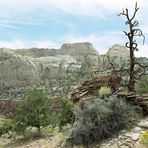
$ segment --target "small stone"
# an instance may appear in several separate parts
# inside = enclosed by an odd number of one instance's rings
[[[121,148],[129,148],[129,146],[123,145],[121,146],[119,147]]]
[[[139,127],[148,129],[148,121],[142,121],[144,122],[140,122],[138,125]]]
[[[118,145],[121,146],[122,144],[122,142],[120,141],[118,141]]]
[[[139,127],[135,127],[132,131],[136,133],[138,133],[142,131],[143,130]]]
[[[125,133],[126,138],[127,137],[131,137],[132,134],[130,133]]]
[[[126,131],[127,130],[122,130],[121,133],[125,133]]]
[[[140,134],[136,133],[137,134],[134,134],[130,137],[135,141],[137,141],[139,138]]]

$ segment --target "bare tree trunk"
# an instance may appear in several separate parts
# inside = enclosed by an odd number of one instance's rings
[[[125,34],[128,38],[128,43],[127,41],[126,46],[129,50],[130,56],[130,63],[129,74],[129,78],[128,87],[129,91],[134,91],[135,89],[135,82],[136,76],[135,76],[136,74],[135,65],[139,65],[140,67],[144,69],[144,68],[145,67],[140,64],[135,62],[135,54],[134,56],[135,51],[138,51],[138,47],[137,49],[138,43],[137,45],[136,41],[135,37],[139,36],[138,37],[142,36],[143,38],[143,44],[145,39],[145,38],[142,31],[138,28],[137,28],[139,24],[138,21],[134,20],[137,12],[140,9],[137,6],[137,1],[135,5],[135,10],[132,16],[130,18],[129,12],[127,8],[124,10],[123,11],[123,12],[119,14],[119,16],[121,15],[126,17],[127,21],[125,23],[127,26],[128,24],[129,32],[124,31]]]

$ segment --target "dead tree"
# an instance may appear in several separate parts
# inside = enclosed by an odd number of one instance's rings
[[[128,32],[124,31],[123,31],[128,38],[128,43],[127,41],[126,46],[129,50],[130,54],[130,63],[129,74],[129,78],[128,87],[129,91],[134,91],[135,85],[136,76],[135,78],[136,73],[135,68],[136,65],[141,67],[143,70],[145,67],[141,65],[142,64],[136,62],[135,57],[135,51],[138,51],[138,47],[137,49],[138,44],[136,43],[136,39],[134,38],[139,37],[143,37],[143,43],[144,45],[145,37],[146,36],[144,36],[142,31],[138,27],[139,24],[138,21],[135,20],[135,17],[139,9],[138,5],[137,7],[137,3],[136,1],[135,8],[134,12],[132,16],[129,15],[129,12],[127,8],[120,13],[119,16],[125,16],[126,18],[126,22],[124,23],[128,26],[129,30]]]

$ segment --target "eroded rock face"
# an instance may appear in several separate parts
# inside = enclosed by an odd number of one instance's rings
[[[92,78],[92,76],[97,76],[101,74],[107,74],[111,71],[107,56],[110,56],[111,60],[113,60],[114,65],[118,67],[126,61],[127,61],[129,53],[127,49],[123,46],[118,45],[114,45],[105,55],[99,55],[98,51],[93,47],[91,43],[86,42],[82,43],[76,43],[70,44],[70,43],[62,45],[61,49],[40,49],[36,48],[28,49],[21,49],[13,50],[4,48],[0,49],[0,91],[6,88],[12,88],[17,89],[15,92],[11,89],[10,93],[16,94],[16,91],[20,94],[23,90],[22,87],[28,87],[28,89],[33,86],[38,86],[44,88],[48,91],[51,84],[54,88],[55,92],[57,92],[56,86],[60,83],[61,86],[65,86],[70,87],[74,85],[75,87],[79,83],[87,79]],[[106,71],[107,68],[110,71]],[[7,94],[8,92],[4,93]],[[64,79],[64,84],[63,82]],[[7,95],[2,95],[5,96]]]
[[[67,54],[73,56],[77,56],[75,55],[80,56],[84,56],[91,55],[95,54],[93,55],[98,55],[98,53],[96,49],[94,48],[92,44],[88,42],[83,42],[85,43],[76,43],[70,44],[72,43],[63,44],[60,50],[61,54]]]
[[[126,59],[129,58],[129,53],[128,49],[124,46],[116,44],[115,45],[111,47],[107,53],[108,56],[113,57],[126,58]]]
[[[15,54],[10,50],[4,49],[0,49],[0,89],[10,87],[17,88],[26,86],[31,85],[38,83],[39,79],[40,79],[39,76],[36,65],[35,64],[31,59],[23,57],[19,55]]]
[[[106,56],[109,56],[110,57],[110,61],[112,61],[112,63],[113,63],[115,67],[119,67],[128,65],[129,63],[130,56],[129,55],[129,51],[125,46],[116,44],[110,48],[106,54]],[[107,62],[107,57],[105,57],[106,59]]]
[[[71,70],[72,74],[73,73],[77,70],[75,69],[80,69],[81,65],[78,65],[75,59],[72,57],[68,55],[60,55],[56,56],[52,56],[36,58],[36,62],[37,60],[40,64],[41,62],[42,67],[41,78],[42,80],[49,79],[47,80],[54,79],[63,79],[67,77],[67,73],[66,72]],[[72,67],[73,69],[73,70],[71,69]]]
[[[14,52],[17,54],[19,54],[23,56],[29,56],[34,58],[45,57],[52,56],[56,56],[58,53],[59,52],[58,49],[52,49],[38,48],[33,48],[29,49],[16,49]]]

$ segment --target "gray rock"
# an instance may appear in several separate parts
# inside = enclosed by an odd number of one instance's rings
[[[48,49],[42,48],[33,48],[29,49],[17,49],[13,51],[17,54],[19,54],[23,56],[29,56],[35,58],[43,57],[52,56],[56,56],[58,54],[59,50],[57,49],[50,49],[46,48]]]
[[[137,125],[142,128],[148,129],[148,120],[146,120],[141,122]]]
[[[111,48],[109,50],[106,55],[100,55],[96,49],[94,48],[92,44],[88,42],[78,43],[69,44],[71,43],[63,44],[60,49],[46,49],[42,48],[22,49],[13,50],[5,48],[0,48],[0,98],[20,98],[30,89],[37,87],[44,90],[49,94],[54,93],[53,94],[57,93],[59,94],[62,92],[69,92],[73,90],[74,86],[79,85],[84,79],[88,78],[92,78],[92,76],[97,76],[103,74],[107,74],[111,72],[111,69],[104,71],[111,66],[108,61],[107,55],[108,57],[109,55],[116,68],[120,68],[121,65],[125,64],[129,65],[125,61],[129,60],[129,51],[123,46],[119,45],[115,45]],[[145,57],[144,59],[138,59],[141,61],[148,61]]]
[[[142,128],[138,127],[136,127],[133,129],[131,130],[135,133],[138,133],[142,131]]]
[[[94,48],[92,44],[88,42],[83,42],[85,43],[71,43],[63,44],[61,48],[60,49],[60,53],[66,55],[64,54],[70,55],[75,57],[76,56],[80,56],[95,55],[99,55],[99,54],[95,48]]]
[[[140,134],[141,133],[135,133],[131,135],[132,140],[136,141],[139,140]]]
[[[113,57],[124,58],[128,59],[129,57],[129,53],[128,49],[124,46],[116,44],[112,46],[112,49],[111,47],[107,53],[108,56]]]
[[[40,78],[39,77],[39,72],[38,74],[37,68],[35,64],[32,60],[32,58],[26,58],[16,54],[9,50],[4,49],[0,49],[0,88],[6,88],[10,87],[17,88],[26,86],[31,85],[38,83]]]

